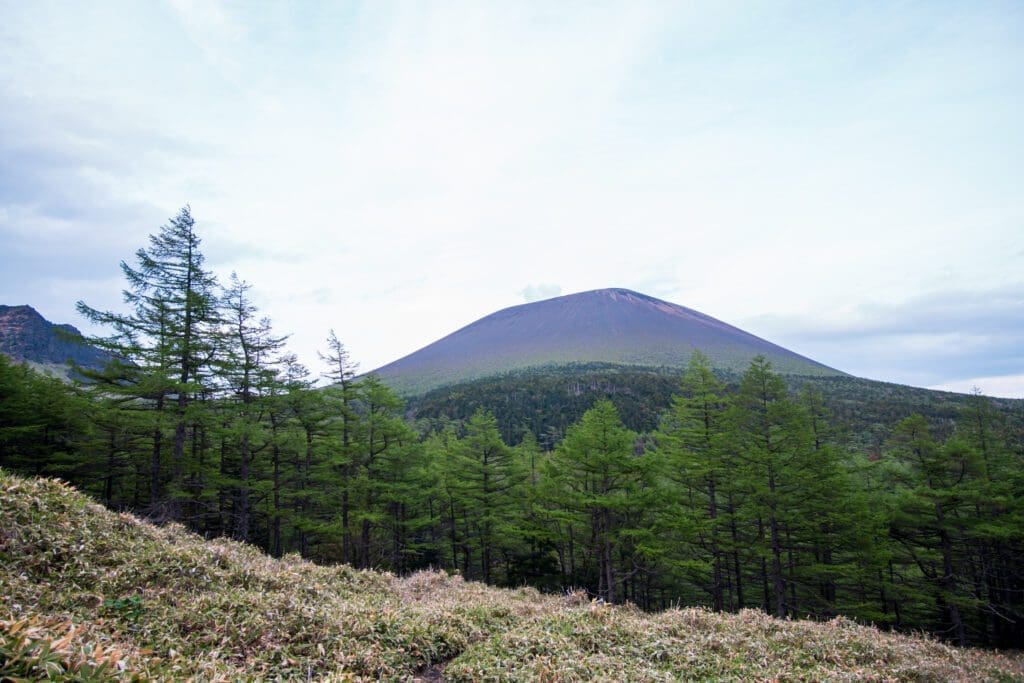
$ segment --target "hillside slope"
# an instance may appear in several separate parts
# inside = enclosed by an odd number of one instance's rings
[[[0,471],[0,681],[18,677],[64,680],[146,679],[419,680],[635,680],[898,680],[937,681],[1024,680],[1024,660],[1017,656],[951,648],[931,640],[887,634],[840,619],[825,623],[777,621],[756,611],[720,616],[701,609],[671,610],[655,615],[592,603],[580,595],[542,596],[532,589],[498,590],[428,571],[405,578],[342,567],[319,567],[292,556],[277,561],[241,544],[226,540],[204,541],[176,526],[157,528],[128,515],[111,513],[62,483],[18,478]]]
[[[758,353],[768,358],[778,372],[796,375],[840,375],[844,374],[702,313],[626,289],[600,289],[507,308],[488,315],[411,354],[373,371],[397,391],[412,395],[438,387],[517,370],[575,363],[608,363],[631,366],[683,368],[694,349],[702,350],[716,368],[742,370]]]
[[[527,430],[544,446],[553,447],[552,435],[564,434],[599,398],[612,400],[627,428],[646,433],[656,428],[663,412],[669,408],[673,395],[680,392],[681,371],[592,364],[511,373],[441,387],[409,399],[407,414],[412,418],[443,423],[444,418],[466,420],[481,407],[493,412],[505,441],[515,445]],[[916,413],[926,417],[937,435],[948,435],[973,398],[969,395],[911,387],[843,375],[839,376],[783,376],[791,392],[798,394],[805,387],[819,391],[833,427],[841,431],[853,449],[877,454],[897,422]],[[1024,417],[1024,399],[988,398],[990,406],[1019,425]],[[737,387],[741,373],[720,370],[718,378],[733,390]]]
[[[103,367],[109,359],[108,354],[84,342],[78,329],[68,324],[59,325],[49,322],[31,306],[26,305],[14,306],[0,305],[0,352],[18,362],[27,362],[40,369],[51,371],[59,375],[67,373],[66,361],[71,360],[83,367],[98,369]]]

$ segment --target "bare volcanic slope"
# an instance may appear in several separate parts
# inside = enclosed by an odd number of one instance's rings
[[[67,372],[66,361],[73,360],[80,366],[99,369],[110,359],[106,353],[85,343],[78,329],[68,324],[58,325],[50,322],[29,305],[12,306],[0,305],[0,352],[17,362],[27,362],[37,367],[61,374]]]
[[[741,370],[758,354],[764,355],[778,372],[791,375],[823,376],[844,374],[695,310],[625,289],[601,289],[510,307],[484,317],[415,352],[374,371],[383,380],[401,393],[413,395],[443,386],[508,372],[581,363],[606,363],[657,368],[682,368],[696,348],[704,352],[717,368]]]

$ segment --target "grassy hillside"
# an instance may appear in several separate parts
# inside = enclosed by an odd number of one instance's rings
[[[891,635],[841,619],[822,624],[774,620],[756,611],[723,616],[696,609],[671,610],[657,615],[592,603],[582,595],[543,596],[531,589],[501,590],[426,571],[405,578],[339,567],[320,567],[294,557],[274,560],[245,545],[225,540],[206,541],[175,526],[157,528],[130,516],[109,512],[61,482],[23,479],[0,471],[0,681],[49,677],[58,680],[154,679],[411,680],[799,680],[1024,680],[1024,658],[974,650],[958,650],[927,639]]]

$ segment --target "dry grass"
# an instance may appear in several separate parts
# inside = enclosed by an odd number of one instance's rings
[[[1024,661],[1020,657],[946,647],[931,640],[890,635],[840,619],[824,624],[777,621],[755,611],[723,616],[692,609],[649,615],[633,609],[601,606],[582,600],[541,595],[532,589],[498,590],[433,571],[402,578],[345,567],[319,567],[293,556],[274,561],[251,547],[228,541],[205,541],[176,526],[156,528],[127,515],[111,513],[59,482],[23,479],[0,473],[0,680],[50,678],[58,680],[161,679],[412,680],[419,674],[437,677],[432,664],[445,661],[444,678],[453,681],[502,680],[584,681],[589,680],[1024,680]]]

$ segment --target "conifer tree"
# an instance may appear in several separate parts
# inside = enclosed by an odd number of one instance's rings
[[[0,352],[0,466],[36,475],[47,473],[67,476],[66,469],[74,464],[68,461],[77,453],[77,442],[83,435],[86,425],[82,412],[86,407],[60,379],[37,373],[26,364],[16,364]],[[89,479],[103,475],[93,468],[89,468]]]
[[[607,602],[619,602],[624,577],[620,571],[623,567],[621,552],[632,529],[627,525],[632,513],[648,507],[652,500],[645,494],[654,475],[652,460],[637,456],[634,451],[637,435],[624,427],[614,406],[608,400],[601,400],[584,414],[582,418],[568,430],[565,438],[549,459],[547,471],[549,499],[565,512],[561,518],[570,536],[569,542],[575,546],[574,530],[586,530],[582,540],[587,549],[586,561],[593,570],[592,578],[596,594]]]
[[[437,524],[439,511],[434,471],[426,460],[425,450],[413,429],[402,417],[403,402],[374,376],[365,377],[360,392],[361,433],[359,441],[364,448],[359,461],[360,514],[361,519],[360,562],[365,566],[385,567],[397,573],[404,573],[439,560],[437,553],[437,537],[432,528]]]
[[[805,495],[815,467],[812,438],[807,426],[806,416],[788,396],[781,378],[772,371],[771,363],[759,355],[751,363],[741,381],[740,388],[729,414],[733,454],[739,462],[738,474],[745,490],[749,520],[754,526],[756,542],[761,550],[759,575],[762,591],[762,608],[780,618],[796,612],[797,607],[790,598],[793,579],[786,552],[792,548],[792,535],[807,507]]]
[[[458,438],[454,424],[448,423],[437,430],[427,435],[423,442],[423,446],[428,465],[429,476],[435,483],[438,496],[438,515],[440,527],[438,535],[439,551],[444,566],[454,571],[460,571],[464,574],[469,572],[470,558],[463,522],[465,514],[465,502],[461,494],[462,486],[458,470],[457,451]]]
[[[334,425],[338,434],[338,447],[331,450],[332,466],[340,477],[338,509],[339,513],[338,529],[341,537],[341,562],[351,563],[355,558],[352,523],[352,488],[357,447],[355,440],[358,418],[353,409],[360,383],[354,379],[358,365],[351,360],[348,351],[332,329],[327,338],[328,352],[318,354],[329,366],[323,376],[332,383],[325,391],[325,396],[334,413],[335,420]]]
[[[136,266],[122,261],[121,268],[128,286],[123,292],[124,301],[133,309],[127,314],[97,310],[80,301],[77,305],[79,312],[91,321],[110,328],[109,336],[92,338],[90,342],[112,353],[117,360],[102,373],[85,373],[95,381],[96,391],[116,393],[127,399],[145,401],[152,414],[149,506],[151,514],[177,514],[174,505],[159,513],[168,503],[168,479],[179,485],[190,428],[196,418],[189,408],[196,398],[204,394],[204,373],[214,354],[214,329],[218,321],[218,303],[215,277],[204,268],[204,261],[190,208],[186,206],[155,235],[150,235],[149,246],[136,251]],[[171,429],[170,449],[165,446],[165,431]],[[168,449],[170,453],[170,475],[165,474]]]
[[[377,541],[381,527],[388,516],[387,503],[390,485],[400,485],[401,481],[398,470],[404,469],[399,453],[404,453],[415,439],[415,435],[401,417],[402,401],[374,376],[370,375],[361,381],[354,407],[358,420],[351,463],[353,516],[359,530],[355,560],[361,568],[379,567],[384,560],[383,545]],[[392,532],[402,532],[401,527],[392,527]]]
[[[970,582],[983,606],[977,618],[975,639],[984,642],[992,642],[1000,647],[1020,647],[1024,632],[1024,441],[1014,444],[1013,432],[1005,418],[994,410],[990,401],[976,390],[963,410],[957,424],[956,437],[976,453],[979,470],[971,495],[973,505],[969,539],[972,556],[969,566]]]
[[[229,286],[223,292],[224,322],[221,353],[217,362],[218,374],[224,393],[225,427],[235,461],[230,469],[232,513],[231,534],[239,540],[249,541],[251,527],[254,489],[257,477],[255,457],[273,445],[269,419],[274,395],[282,388],[278,374],[280,355],[286,338],[274,336],[269,318],[257,318],[258,311],[250,296],[251,285],[232,273]]]
[[[455,482],[453,492],[461,505],[466,546],[477,561],[468,567],[470,575],[475,576],[488,583],[496,579],[494,572],[499,557],[508,547],[509,534],[516,519],[517,501],[516,496],[522,480],[515,464],[513,451],[503,441],[493,414],[479,409],[467,422],[465,436],[456,442],[452,455],[452,465]]]
[[[271,531],[275,554],[282,554],[287,549],[296,551],[306,558],[311,556],[311,541],[321,522],[317,509],[323,497],[318,481],[323,475],[323,459],[320,455],[328,417],[322,392],[314,391],[309,371],[292,353],[282,355],[277,387],[270,408],[271,429],[273,433],[275,467],[280,466],[280,477],[274,477],[274,520]],[[290,526],[290,540],[286,542],[283,537],[282,523],[286,518]]]
[[[920,415],[914,415],[900,422],[894,431],[892,456],[903,466],[902,488],[891,526],[892,536],[913,561],[930,587],[940,619],[940,629],[944,636],[960,644],[966,644],[967,636],[963,612],[966,606],[964,586],[964,539],[966,520],[970,503],[967,486],[980,472],[980,464],[974,454],[957,443],[944,447],[933,439],[926,422]]]
[[[730,489],[732,464],[723,442],[725,435],[724,417],[727,404],[723,395],[724,388],[712,372],[709,360],[699,351],[694,351],[681,382],[681,393],[675,397],[655,436],[657,447],[665,460],[666,474],[674,493],[667,496],[670,502],[668,527],[673,531],[676,542],[673,554],[679,564],[702,569],[701,582],[710,595],[712,608],[716,611],[724,611],[729,583],[727,561],[729,518],[736,513],[730,504]]]

